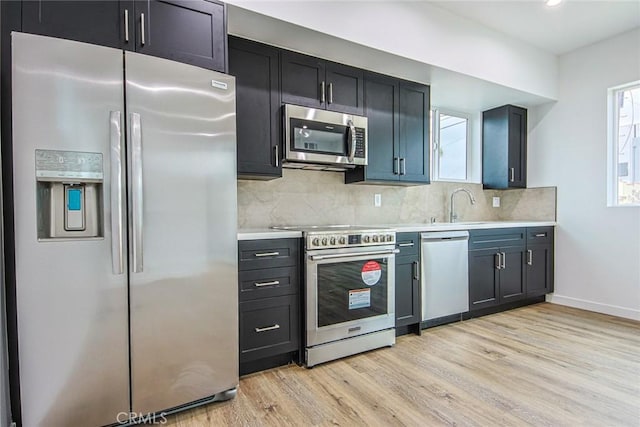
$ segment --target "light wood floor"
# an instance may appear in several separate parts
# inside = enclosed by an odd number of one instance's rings
[[[396,347],[377,350],[306,369],[294,365],[242,377],[237,397],[232,401],[214,404],[171,417],[166,425],[174,427],[217,426],[309,426],[313,425],[368,426],[433,426],[446,425],[469,426],[640,426],[640,323],[546,303],[536,305],[423,331],[423,336],[410,335],[398,338]]]

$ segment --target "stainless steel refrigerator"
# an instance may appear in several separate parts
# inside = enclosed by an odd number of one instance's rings
[[[12,33],[12,104],[17,314],[21,412],[24,426],[92,426],[124,422],[131,413],[143,419],[184,405],[232,396],[238,383],[237,250],[235,83],[231,76],[159,58],[99,46],[27,34]]]

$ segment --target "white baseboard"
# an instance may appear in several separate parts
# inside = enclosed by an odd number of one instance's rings
[[[640,310],[629,308],[605,304],[597,302],[570,297],[553,294],[548,294],[546,297],[546,301],[552,303],[586,310],[610,315],[640,321]]]

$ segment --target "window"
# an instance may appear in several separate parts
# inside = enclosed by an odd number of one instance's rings
[[[432,148],[433,152],[432,161],[433,180],[440,181],[468,181],[468,164],[469,136],[470,132],[469,125],[469,117],[465,114],[435,109],[432,112],[433,133],[432,131]]]
[[[608,138],[608,206],[640,206],[640,81],[629,84],[609,89],[608,99],[609,103]]]

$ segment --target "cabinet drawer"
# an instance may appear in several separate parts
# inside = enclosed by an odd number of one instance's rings
[[[397,257],[409,255],[415,255],[419,254],[420,246],[420,233],[397,233],[396,238],[396,247],[400,252],[395,256]]]
[[[270,239],[268,240],[255,240],[239,241],[238,247],[239,253],[239,270],[242,271],[277,267],[294,266],[298,265],[299,261],[299,255],[300,239]]]
[[[495,248],[502,248],[512,246],[524,246],[525,242],[525,228],[504,228],[500,229],[474,230],[469,231],[470,236],[469,241],[469,250]]]
[[[240,303],[240,361],[245,362],[291,351],[298,351],[299,333],[299,300],[297,295],[289,295],[280,297],[268,298]]]
[[[252,299],[272,297],[291,294],[297,294],[299,291],[299,268],[295,267],[287,267],[263,269],[244,271],[240,271],[239,276],[239,281],[240,301],[252,300]]]
[[[553,243],[554,227],[549,226],[547,227],[535,227],[526,229],[526,234],[527,244],[532,244]]]

